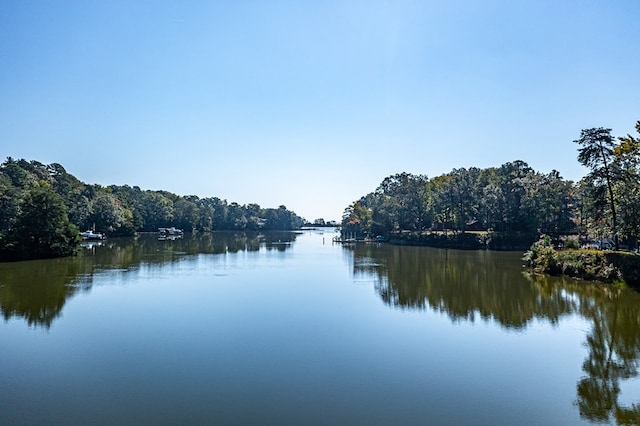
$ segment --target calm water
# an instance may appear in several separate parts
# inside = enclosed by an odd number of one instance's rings
[[[160,242],[153,236],[108,240],[104,245],[87,247],[80,256],[68,259],[0,264],[0,306],[4,320],[0,325],[0,424],[455,424],[556,425],[638,422],[640,418],[640,294],[563,279],[527,276],[521,269],[520,254],[371,245],[342,246],[331,244],[332,232],[306,231],[300,234],[285,233],[256,235],[224,234]]]

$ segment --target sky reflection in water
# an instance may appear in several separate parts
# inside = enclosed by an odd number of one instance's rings
[[[381,245],[333,246],[330,232],[306,231],[302,234],[217,234],[161,242],[152,236],[108,240],[105,245],[87,248],[81,256],[69,259],[0,264],[0,305],[5,321],[0,327],[4,350],[0,352],[0,411],[6,423],[209,423],[373,423],[562,424],[635,421],[639,420],[637,367],[640,356],[640,297],[636,292],[563,279],[527,275],[522,271],[519,253],[463,251]]]

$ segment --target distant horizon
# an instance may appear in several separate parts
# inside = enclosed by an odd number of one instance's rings
[[[213,196],[240,204],[283,205],[306,219],[339,220],[345,207],[376,188],[385,177],[404,172],[434,177],[462,167],[488,168],[520,159],[542,174],[556,169],[566,180],[578,180],[587,173],[577,160],[576,140],[583,128],[610,127],[614,136],[635,134],[635,122],[640,119],[640,87],[638,83],[640,2],[623,0],[614,3],[540,0],[473,2],[350,0],[321,2],[177,2],[67,2],[60,4],[38,0],[0,3],[0,155],[59,164],[83,182],[107,186],[125,184],[184,195]]]

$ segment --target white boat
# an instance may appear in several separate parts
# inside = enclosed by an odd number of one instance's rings
[[[92,230],[87,230],[79,233],[82,239],[87,240],[101,240],[105,238],[105,235],[102,233],[98,233]]]
[[[183,230],[175,228],[176,227],[172,227],[168,228],[159,228],[159,233],[161,237],[166,237],[170,236],[175,237],[182,237],[183,235]]]

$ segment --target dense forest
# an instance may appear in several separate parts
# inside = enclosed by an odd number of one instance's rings
[[[79,240],[78,229],[93,229],[111,236],[121,236],[132,235],[136,232],[156,231],[161,227],[173,226],[189,231],[209,232],[215,230],[289,230],[299,228],[303,220],[283,205],[276,208],[263,208],[256,204],[241,205],[214,197],[181,196],[165,191],[143,190],[136,186],[106,186],[86,184],[67,172],[60,164],[45,165],[39,162],[8,158],[0,166],[0,260],[55,257],[69,255],[75,252]]]
[[[424,175],[402,173],[386,177],[374,192],[367,194],[346,208],[342,220],[342,233],[344,238],[382,238],[408,243],[442,245],[449,244],[476,247],[483,245],[496,248],[526,248],[543,233],[559,241],[569,235],[580,236],[580,242],[605,241],[617,247],[621,244],[637,248],[640,228],[640,138],[629,135],[617,138],[611,135],[611,129],[593,128],[582,131],[579,139],[574,141],[578,146],[578,161],[591,171],[577,183],[563,179],[557,171],[541,174],[522,161],[509,162],[498,167],[458,169],[431,179]],[[640,120],[635,128],[640,134]]]

